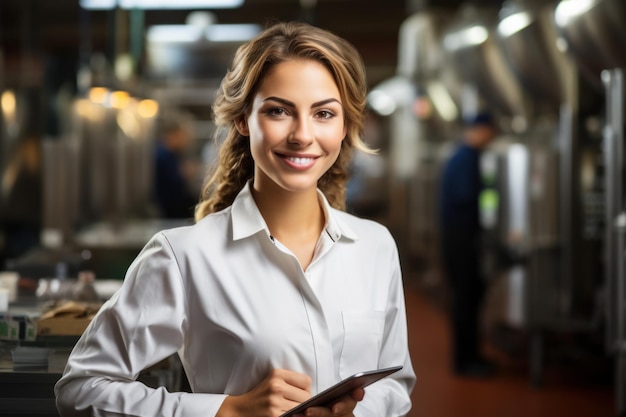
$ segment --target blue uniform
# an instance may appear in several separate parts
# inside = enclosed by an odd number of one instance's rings
[[[480,245],[481,231],[479,205],[479,198],[483,185],[480,172],[480,150],[461,142],[454,151],[444,167],[441,179],[440,196],[440,219],[443,260],[452,295],[453,365],[457,371],[477,360],[479,356],[478,320],[481,302],[484,292],[484,281],[481,277],[480,268]]]
[[[179,155],[171,151],[161,144],[158,144],[156,149],[155,178],[155,195],[161,214],[165,218],[186,218],[193,217],[193,211],[198,199],[189,190],[189,185],[181,174],[180,159]]]

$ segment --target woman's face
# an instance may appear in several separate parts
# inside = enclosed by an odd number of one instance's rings
[[[318,61],[297,59],[278,64],[271,68],[262,81],[253,99],[250,113],[245,121],[238,124],[238,130],[242,134],[249,137],[252,156],[255,162],[254,188],[259,191],[279,188],[286,191],[297,192],[315,190],[319,179],[335,162],[339,154],[342,142],[346,134],[342,104],[338,88],[330,72]]]

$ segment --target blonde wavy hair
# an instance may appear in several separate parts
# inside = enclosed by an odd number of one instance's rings
[[[240,135],[236,128],[236,123],[248,115],[254,95],[258,87],[271,67],[291,59],[309,59],[322,63],[330,71],[337,85],[342,100],[347,134],[342,143],[339,157],[333,165],[318,181],[318,186],[333,207],[345,210],[345,199],[349,165],[354,148],[374,153],[362,140],[367,90],[365,72],[361,56],[349,42],[330,32],[305,23],[289,22],[275,24],[261,32],[257,37],[237,49],[232,64],[222,81],[213,106],[214,120],[217,128],[215,139],[222,142],[216,167],[203,186],[201,197],[195,211],[195,220],[198,221],[207,215],[230,206],[247,181],[254,177],[254,163],[251,153],[248,137]]]

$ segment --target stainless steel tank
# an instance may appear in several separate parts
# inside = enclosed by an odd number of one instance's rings
[[[497,114],[511,117],[518,116],[525,117],[526,112],[522,90],[519,83],[505,59],[501,49],[494,34],[497,20],[497,12],[491,8],[484,10],[468,5],[460,10],[457,20],[449,25],[443,32],[442,39],[442,47],[445,56],[454,68],[460,79],[468,85],[474,86],[481,100]]]
[[[561,0],[555,11],[555,23],[561,37],[561,46],[574,58],[594,87],[605,94],[605,102],[598,112],[604,120],[603,132],[604,190],[605,231],[604,236],[604,288],[606,343],[608,351],[616,354],[616,405],[618,416],[626,413],[626,351],[623,347],[626,340],[626,327],[624,319],[624,305],[626,282],[626,267],[623,254],[626,219],[626,208],[624,204],[624,136],[626,111],[624,104],[626,93],[623,80],[626,67],[626,55],[623,48],[626,43],[626,3],[622,0]]]
[[[626,43],[626,3],[622,0],[561,0],[555,10],[555,25],[561,38],[560,47],[572,55],[592,82],[601,90],[600,74],[603,70],[626,67],[626,55],[624,47]]]
[[[564,98],[564,88],[561,76],[564,67],[567,63],[564,54],[557,49],[556,42],[557,37],[553,22],[555,2],[539,0],[509,0],[504,3],[499,15],[498,29],[495,33],[507,62],[524,88],[531,94],[534,105],[541,111],[551,111],[554,115]]]

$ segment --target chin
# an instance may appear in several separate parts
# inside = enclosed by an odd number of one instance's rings
[[[308,181],[304,182],[285,181],[278,183],[278,186],[287,191],[297,193],[308,191],[312,189],[317,189],[317,181],[313,182]]]

